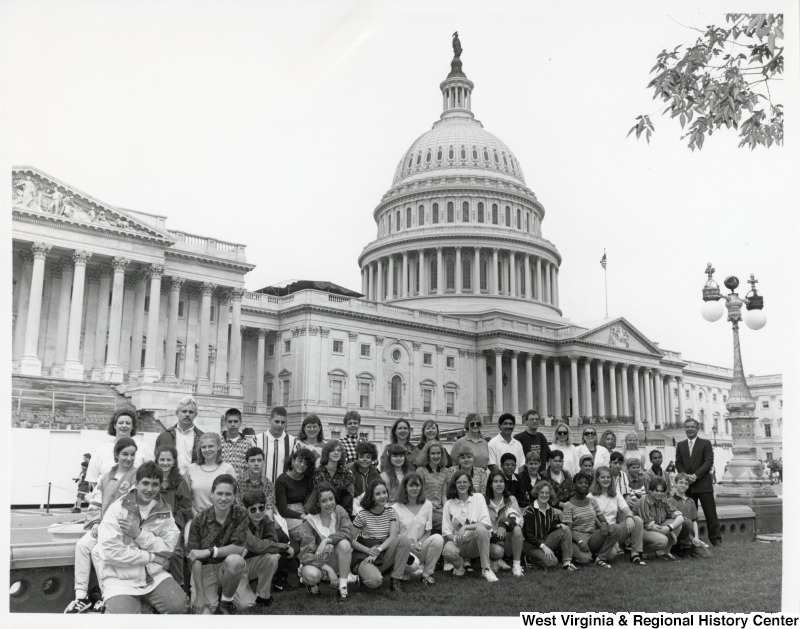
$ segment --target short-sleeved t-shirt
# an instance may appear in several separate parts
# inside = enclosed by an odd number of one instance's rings
[[[392,507],[385,507],[382,513],[376,515],[369,510],[361,510],[355,517],[352,525],[360,531],[359,537],[363,539],[371,539],[384,540],[389,537],[391,523],[397,521],[397,517],[396,513]]]
[[[583,533],[593,533],[596,529],[595,522],[599,507],[597,502],[594,497],[588,497],[589,504],[582,506],[577,506],[571,502],[567,502],[563,510],[562,522],[567,525],[571,525],[573,530]]]

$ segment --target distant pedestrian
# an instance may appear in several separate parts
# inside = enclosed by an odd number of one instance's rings
[[[91,458],[91,454],[85,452],[81,466],[81,470],[78,477],[73,479],[73,481],[78,483],[77,493],[75,505],[71,511],[73,513],[81,513],[81,506],[85,499],[86,494],[90,492],[90,486],[85,477],[88,469],[89,462]]]

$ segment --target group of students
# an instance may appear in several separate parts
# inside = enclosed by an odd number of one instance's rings
[[[675,551],[702,558],[711,554],[699,537],[696,505],[686,494],[691,478],[678,473],[673,485],[657,451],[650,452],[651,467],[643,472],[643,458],[609,450],[596,442],[595,428],[586,426],[579,447],[572,444],[567,424],[557,426],[552,444],[538,430],[540,417],[535,410],[524,413],[525,431],[513,435],[517,419],[507,412],[498,418],[499,433],[488,441],[481,435],[482,419],[474,413],[467,416],[464,435],[447,452],[434,421],[425,422],[418,444],[411,443],[411,425],[404,419],[396,420],[383,453],[359,434],[361,418],[355,410],[345,414],[343,438],[325,440],[319,416],[306,416],[296,438],[286,433],[286,411],[281,407],[272,408],[269,429],[260,435],[241,432],[241,413],[235,408],[225,413],[223,434],[204,433],[193,425],[198,406],[190,396],[177,403],[177,426],[158,435],[155,454],[143,459],[131,414],[117,413],[108,427],[114,440],[101,447],[113,453],[113,464],[97,470],[99,477],[89,496],[86,532],[75,548],[75,599],[64,612],[138,613],[144,604],[161,613],[235,614],[243,608],[272,606],[272,594],[289,588],[288,576],[295,572],[312,597],[329,583],[338,601],[346,601],[352,584],[378,589],[388,575],[389,589],[399,593],[412,578],[434,587],[439,569],[462,578],[477,558],[483,579],[496,583],[496,571],[509,570],[514,577],[524,577],[523,564],[574,571],[590,563],[607,568],[627,551],[633,564],[645,566],[646,553],[671,562]],[[101,596],[88,596],[91,565],[95,565]]]

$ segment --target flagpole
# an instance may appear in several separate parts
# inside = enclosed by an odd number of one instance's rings
[[[608,318],[608,304],[607,283],[607,268],[604,268],[605,293],[605,317]]]

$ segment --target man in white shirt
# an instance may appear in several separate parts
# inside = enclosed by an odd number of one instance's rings
[[[196,461],[197,456],[196,443],[203,432],[193,425],[194,420],[197,415],[197,405],[193,397],[187,396],[178,401],[175,412],[178,422],[175,426],[159,434],[156,443],[156,450],[163,445],[175,447],[178,453],[178,464],[180,473],[185,474],[190,464]]]
[[[265,456],[264,476],[274,483],[285,470],[285,464],[295,447],[296,438],[286,433],[287,417],[287,412],[284,407],[276,406],[271,411],[269,430],[257,436],[257,443],[263,449]]]
[[[489,466],[492,471],[500,471],[501,458],[504,453],[512,453],[516,458],[518,472],[525,460],[522,443],[513,437],[513,431],[515,426],[516,420],[513,414],[509,413],[504,413],[499,416],[498,423],[500,432],[488,442],[489,456]]]

